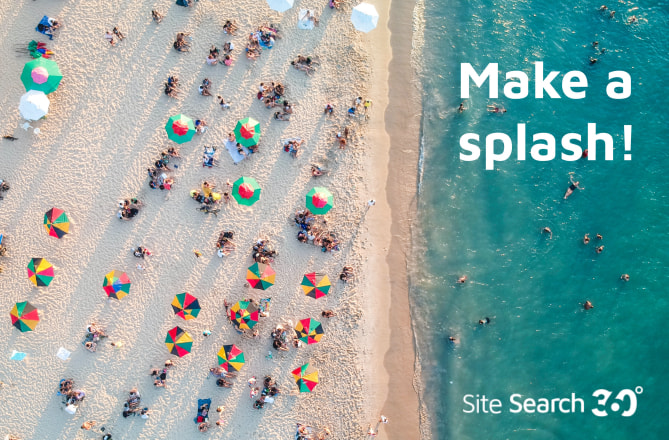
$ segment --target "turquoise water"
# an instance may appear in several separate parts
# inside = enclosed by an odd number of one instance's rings
[[[656,439],[669,437],[667,382],[669,351],[667,320],[669,315],[666,217],[669,212],[669,191],[667,183],[669,122],[665,113],[669,104],[663,80],[668,78],[669,2],[616,2],[613,21],[598,11],[601,0],[580,2],[456,0],[426,0],[423,64],[424,116],[423,124],[424,166],[419,202],[420,226],[415,242],[411,295],[424,387],[422,398],[428,412],[432,439]],[[547,162],[511,160],[499,163],[494,170],[486,172],[483,161],[461,162],[459,140],[464,133],[504,132],[515,138],[516,123],[527,123],[527,133],[549,132],[559,139],[569,131],[585,135],[588,121],[615,137],[614,161],[589,161],[565,162],[558,159]],[[561,75],[553,83],[563,99],[534,99],[530,81],[530,97],[522,100],[488,99],[486,91],[473,88],[464,113],[458,113],[461,63],[469,62],[480,71],[489,62],[499,63],[501,89],[506,71],[521,70],[533,77],[533,61],[543,61],[547,70],[584,72],[589,82],[586,100],[565,99],[560,87]],[[510,414],[509,395],[516,393],[537,399],[570,397],[572,392],[584,401],[584,413]],[[633,92],[629,99],[616,101],[605,96],[608,72],[618,70],[630,72]],[[466,414],[463,395],[484,395],[502,400],[502,414]],[[643,387],[635,414],[622,418],[630,400],[614,401],[618,391]],[[604,406],[608,417],[596,417],[590,410],[597,407],[593,391],[605,388],[613,393]],[[624,124],[633,125],[631,161],[624,161],[622,136]],[[563,200],[571,171],[584,189]],[[486,113],[486,105],[494,103],[509,110],[504,116]],[[624,24],[632,14],[642,19],[637,25]],[[608,50],[602,55],[596,55],[592,42]],[[455,284],[461,274],[469,277],[466,285]],[[589,299],[595,308],[585,312],[582,304]],[[478,320],[489,316],[491,324],[480,327]],[[586,232],[593,238],[587,246],[581,241]],[[552,229],[552,238],[540,232],[544,226]],[[631,276],[627,284],[619,279],[624,272]],[[459,344],[450,343],[448,336],[459,338]],[[590,66],[589,56],[599,59]],[[594,248],[604,245],[601,255]]]

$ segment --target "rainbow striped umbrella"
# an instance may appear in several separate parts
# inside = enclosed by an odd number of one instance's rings
[[[44,286],[48,286],[54,278],[54,267],[46,259],[40,258],[32,258],[27,267],[27,271],[29,279],[34,285],[39,287]]]
[[[244,354],[236,345],[232,344],[233,345],[225,345],[219,350],[218,354],[218,362],[220,366],[229,372],[234,371],[239,371],[244,364],[245,363]]]
[[[297,334],[297,338],[307,344],[314,344],[320,341],[324,333],[321,323],[311,318],[306,318],[308,319],[303,319],[298,322],[295,328]]]
[[[332,194],[324,187],[314,187],[306,196],[306,205],[309,210],[318,215],[324,215],[332,208],[334,203]]]
[[[246,147],[249,147],[257,145],[259,141],[261,132],[259,122],[251,118],[248,117],[239,121],[238,122],[234,130],[235,137],[237,142]]]
[[[319,382],[318,376],[318,372],[312,367],[308,363],[292,371],[292,374],[298,386],[300,392],[311,392]]]
[[[331,283],[328,276],[325,274],[312,272],[304,275],[301,286],[305,294],[306,295],[317,299],[327,295],[331,286]]]
[[[169,139],[177,143],[182,144],[191,140],[193,137],[196,131],[194,123],[192,119],[182,114],[178,114],[168,119],[165,127]]]
[[[168,331],[165,341],[165,343],[170,353],[182,357],[191,352],[193,340],[189,334],[178,326]]]
[[[276,274],[269,264],[257,263],[257,262],[247,269],[246,281],[255,289],[266,290],[275,283]]]
[[[64,211],[57,208],[53,208],[45,213],[44,220],[44,226],[50,236],[60,238],[69,233],[70,222]]]
[[[121,299],[129,293],[131,282],[125,272],[114,270],[105,275],[103,282],[103,288],[106,294],[111,298]]]
[[[258,323],[259,317],[259,312],[257,307],[254,303],[247,301],[239,301],[230,308],[230,320],[240,329],[251,329]]]
[[[27,302],[19,302],[14,305],[10,312],[10,314],[12,321],[12,325],[19,329],[22,332],[33,331],[40,319],[39,317],[38,310],[31,304]]]

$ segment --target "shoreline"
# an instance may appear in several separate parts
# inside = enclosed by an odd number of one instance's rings
[[[369,378],[371,384],[381,387],[387,391],[376,396],[383,402],[379,412],[389,418],[391,428],[384,431],[387,438],[401,440],[420,437],[420,421],[419,402],[416,386],[416,349],[410,314],[408,268],[408,260],[411,249],[411,232],[417,192],[421,108],[419,91],[416,86],[416,73],[412,64],[413,30],[413,16],[416,3],[412,1],[398,0],[389,5],[378,6],[381,20],[386,20],[387,26],[379,26],[372,42],[375,80],[372,86],[372,93],[375,104],[383,104],[384,118],[370,122],[370,134],[374,147],[383,160],[375,160],[376,165],[369,165],[375,174],[373,181],[381,192],[375,192],[382,201],[375,206],[368,225],[375,248],[369,273],[374,274],[368,281],[376,290],[378,312],[374,348],[374,372],[378,376]]]

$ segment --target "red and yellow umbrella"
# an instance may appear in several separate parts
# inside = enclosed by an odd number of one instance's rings
[[[220,366],[229,372],[234,371],[239,371],[244,364],[245,363],[244,354],[236,345],[232,344],[233,345],[225,345],[219,350],[218,354],[218,362]]]
[[[185,320],[195,319],[198,315],[201,309],[197,298],[186,292],[177,294],[171,304],[175,314]]]
[[[301,286],[305,294],[306,295],[317,299],[327,295],[331,286],[330,278],[325,274],[313,272],[304,275]]]
[[[10,312],[10,314],[12,321],[12,325],[19,329],[21,332],[25,332],[34,330],[39,320],[38,310],[31,304],[27,302],[19,302],[14,305]]]
[[[300,392],[311,392],[319,382],[318,375],[318,371],[317,371],[307,363],[291,372],[298,386]]]
[[[247,269],[246,281],[255,289],[265,290],[275,283],[276,274],[269,264],[257,263],[257,262]]]
[[[301,340],[307,344],[314,344],[320,341],[324,333],[321,323],[311,318],[306,318],[308,319],[303,319],[298,322],[295,328],[297,335],[297,339]]]
[[[70,222],[64,211],[54,207],[45,213],[44,220],[44,226],[50,236],[60,238],[69,233]]]
[[[239,301],[230,308],[230,319],[237,327],[243,330],[253,328],[257,323],[259,319],[259,311],[255,304],[249,301]]]
[[[36,286],[48,286],[54,277],[54,267],[46,259],[40,258],[32,258],[27,267],[27,271],[30,281]]]
[[[191,352],[193,340],[189,334],[178,326],[168,331],[165,341],[165,343],[170,353],[182,357]]]

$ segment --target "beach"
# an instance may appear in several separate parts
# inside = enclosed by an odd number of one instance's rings
[[[392,58],[406,56],[411,47],[391,43],[391,36],[410,44],[410,27],[392,22],[395,5],[376,4],[380,17],[378,28],[364,35],[350,24],[351,3],[332,11],[325,1],[304,0],[280,15],[261,1],[224,2],[201,0],[188,9],[163,0],[150,4],[127,1],[113,3],[98,1],[22,2],[0,8],[6,78],[0,86],[0,115],[5,122],[2,134],[17,138],[0,142],[0,177],[12,185],[0,201],[0,231],[8,253],[0,259],[0,307],[8,313],[15,303],[27,300],[37,308],[41,319],[33,331],[20,333],[7,317],[0,322],[1,437],[10,433],[24,439],[99,438],[110,431],[115,439],[251,438],[256,439],[294,438],[297,422],[331,430],[333,439],[364,439],[383,413],[391,422],[380,427],[379,438],[418,438],[418,405],[414,388],[413,338],[409,319],[406,274],[410,208],[415,188],[419,107],[404,105],[411,123],[401,128],[389,106],[401,89],[398,85],[412,76],[408,63],[388,69]],[[57,91],[52,94],[48,117],[24,131],[17,104],[25,90],[19,77],[24,64],[32,59],[24,48],[32,39],[46,42],[64,77]],[[305,207],[305,195],[314,187],[326,187],[333,195],[334,207],[324,218],[339,240],[339,251],[322,252],[320,247],[298,242],[294,213]],[[201,213],[188,192],[212,181],[219,191],[243,176],[255,178],[261,188],[260,200],[251,207],[222,202],[217,215]],[[289,327],[308,317],[321,322],[325,333],[319,343],[279,352],[272,348],[271,332],[279,324]],[[245,299],[271,299],[267,317],[259,318],[257,338],[238,334],[225,315],[224,301],[232,303]],[[258,152],[235,165],[223,144],[226,136],[245,116],[258,120],[262,132]],[[254,242],[264,238],[279,252],[271,264],[277,280],[267,291],[252,289],[245,280]],[[246,359],[231,388],[218,388],[208,369],[216,365],[219,348],[233,343],[243,350]],[[277,120],[256,96],[260,83],[282,82],[294,111],[289,122]],[[206,121],[208,130],[180,146],[168,139],[164,128],[169,117],[179,114]],[[146,171],[169,146],[178,147],[181,159],[170,159],[172,190],[150,189]],[[279,38],[254,61],[243,56],[248,34],[262,24],[279,27]],[[272,376],[281,392],[261,410],[254,409],[247,378]],[[65,211],[71,222],[70,233],[61,239],[48,236],[43,225],[44,214],[54,206]],[[25,269],[31,258],[46,258],[54,267],[55,276],[48,287],[33,287]],[[87,395],[74,415],[67,414],[57,387],[62,378],[71,378]],[[164,343],[167,332],[178,325],[193,337],[192,352],[180,358],[169,353]],[[300,287],[305,273],[326,273],[333,284],[327,297],[307,298]],[[109,300],[101,284],[111,270],[126,272],[132,283],[128,296]],[[182,291],[197,297],[202,309],[196,319],[185,321],[175,316],[171,302]],[[319,371],[319,383],[311,393],[299,393],[291,372],[307,362]],[[134,386],[151,412],[148,419],[122,417],[123,403]],[[212,408],[221,406],[222,427],[214,425],[219,416],[212,411],[208,433],[198,433],[198,399],[211,399]],[[232,66],[206,64],[209,49],[233,41]],[[81,344],[92,321],[103,327],[108,335],[92,354]],[[138,215],[127,222],[117,219],[118,202],[135,197],[144,203]],[[235,250],[229,256],[217,257],[215,244],[220,231],[234,231]],[[62,22],[52,41],[34,30],[43,14]],[[321,59],[311,76],[293,68],[289,62],[300,54]],[[321,21],[313,30],[297,29],[299,9],[314,9]],[[174,361],[163,389],[154,387],[150,369],[161,367],[167,358]],[[373,100],[368,118],[345,114],[357,96]],[[179,53],[171,46],[177,32],[190,32],[191,51]],[[178,76],[180,93],[174,99],[162,93],[169,75]],[[283,141],[294,137],[304,140],[296,159],[283,150]],[[202,167],[204,146],[216,146],[217,167]],[[105,39],[105,32],[116,26],[126,36],[113,47]],[[346,149],[339,149],[334,136],[348,126],[351,133]],[[346,284],[338,279],[343,266],[353,266],[356,279]],[[221,32],[226,19],[238,24],[236,36]],[[198,86],[208,77],[213,96],[200,96]],[[137,245],[148,248],[153,254],[142,259],[132,256]],[[328,173],[314,179],[311,164],[318,164]],[[61,346],[72,353],[66,361],[55,356]],[[152,8],[165,15],[160,24],[151,19]],[[323,115],[325,103],[334,103],[334,116]],[[13,351],[27,353],[22,361],[9,360]],[[79,428],[89,419],[97,422],[89,432]],[[231,108],[222,110],[215,96],[221,95]],[[336,317],[321,317],[322,310],[334,310]],[[369,198],[377,203],[367,211]],[[417,98],[410,92],[406,104]]]

